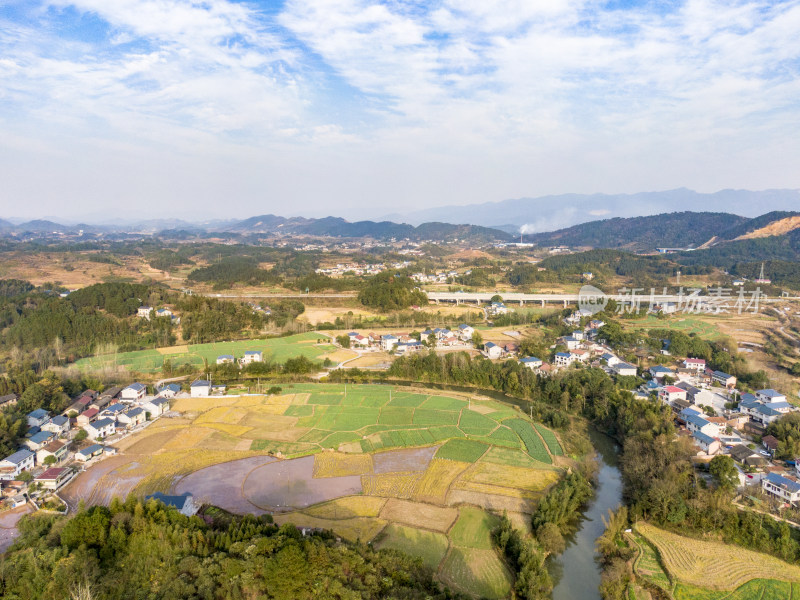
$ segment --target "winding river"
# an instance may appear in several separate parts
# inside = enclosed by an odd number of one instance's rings
[[[553,593],[553,600],[600,600],[599,588],[601,576],[601,569],[595,549],[595,540],[604,532],[605,528],[602,518],[607,516],[609,510],[615,510],[621,505],[622,491],[621,475],[618,466],[616,443],[611,438],[590,429],[590,437],[597,452],[601,467],[598,474],[598,485],[595,496],[584,512],[578,530],[568,538],[566,551],[549,564],[551,575],[556,583]]]

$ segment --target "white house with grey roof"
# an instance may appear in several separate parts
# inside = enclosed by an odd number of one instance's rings
[[[146,387],[144,384],[136,382],[124,387],[120,394],[120,398],[124,400],[140,400],[144,398],[146,394]]]
[[[19,474],[34,467],[34,453],[27,449],[21,449],[3,459],[0,463],[0,480],[15,480]]]

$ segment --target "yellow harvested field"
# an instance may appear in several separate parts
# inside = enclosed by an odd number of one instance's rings
[[[175,432],[170,432],[172,438],[162,448],[166,451],[185,450],[193,448],[200,447],[207,438],[216,432],[213,429],[202,427],[188,427]]]
[[[158,348],[157,350],[160,354],[164,355],[179,354],[184,354],[189,353],[189,345],[179,345],[177,346]]]
[[[326,358],[330,359],[333,363],[338,363],[357,357],[359,354],[351,350],[343,349],[339,349],[331,353],[327,354],[321,356],[320,359],[324,360]]]
[[[418,528],[427,529],[446,533],[458,517],[458,509],[441,507],[410,501],[391,498],[387,502],[380,514],[381,518],[389,521],[403,524]]]
[[[462,504],[470,504],[497,512],[507,511],[513,512],[531,513],[537,504],[532,500],[495,494],[490,494],[466,490],[452,489],[448,494],[448,504],[455,506]]]
[[[237,402],[237,398],[233,397],[210,397],[208,398],[180,398],[171,402],[171,409],[182,413],[186,412],[198,414],[206,412],[214,408],[221,407],[225,407],[233,405]]]
[[[476,402],[470,402],[470,410],[478,413],[483,415],[491,413],[496,411],[496,409],[492,407],[483,405]]]
[[[195,419],[194,424],[201,424],[210,422],[219,423],[239,424],[249,413],[248,409],[230,406],[215,407],[205,412]]]
[[[421,473],[386,473],[388,474],[368,475],[363,475],[361,479],[364,494],[368,495],[407,499],[413,497],[417,485],[421,477]]]
[[[460,480],[454,483],[452,489],[483,494],[506,496],[513,498],[529,500],[535,500],[542,497],[542,493],[511,487],[506,487],[463,480]]]
[[[358,540],[365,542],[371,541],[386,525],[386,521],[377,518],[361,517],[340,520],[319,518],[296,512],[284,514],[274,515],[275,522],[279,524],[291,523],[299,527],[307,527],[329,529],[346,540],[354,542]]]
[[[701,587],[722,590],[733,590],[750,580],[758,578],[775,579],[792,582],[800,582],[800,566],[794,565],[768,555],[715,541],[704,541],[678,535],[657,528],[641,521],[635,528],[657,547],[665,567],[672,576],[684,582]]]
[[[414,497],[416,500],[438,504],[445,504],[448,490],[453,481],[466,469],[471,465],[468,463],[434,458],[420,480]]]
[[[363,448],[359,442],[350,442],[346,443],[340,444],[339,449],[340,452],[349,453],[355,453],[355,454],[363,452]]]
[[[346,519],[356,517],[378,517],[380,513],[387,501],[385,498],[372,497],[368,496],[348,496],[313,506],[302,511],[304,514],[315,517],[329,519]]]
[[[257,414],[266,415],[282,415],[290,405],[288,404],[261,404],[259,405],[255,405],[248,407],[249,410]],[[237,406],[241,406],[238,403]]]
[[[508,487],[531,491],[541,491],[558,481],[560,475],[557,471],[549,469],[535,469],[484,462],[480,462],[464,474],[463,480],[481,484]]]
[[[250,431],[252,428],[250,427],[225,423],[203,423],[202,425],[222,432],[232,436],[239,437]]]
[[[214,431],[210,436],[203,441],[202,448],[210,450],[238,450],[241,442],[245,442],[242,449],[249,449],[251,442],[250,440],[243,440],[220,431]]]
[[[118,448],[128,454],[134,455],[143,454],[149,455],[159,451],[181,431],[188,429],[186,426],[177,426],[172,428],[162,428],[151,432],[152,426],[147,429],[140,435],[130,437],[117,444]]]
[[[337,452],[322,452],[314,455],[313,477],[318,478],[335,477],[357,475],[365,475],[371,473],[373,468],[371,455],[367,454],[349,454]]]
[[[264,455],[258,452],[249,452],[218,451],[194,448],[196,449],[180,450],[148,456],[137,457],[137,463],[136,467],[126,472],[126,476],[132,476],[141,477],[133,491],[138,495],[170,490],[180,477],[205,467],[252,456]]]

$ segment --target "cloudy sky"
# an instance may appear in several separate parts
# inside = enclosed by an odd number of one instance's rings
[[[0,216],[177,216],[189,219],[260,214],[374,216],[446,204],[461,204],[570,192],[622,193],[687,187],[705,192],[728,188],[800,188],[800,2],[700,1],[463,0],[374,2],[367,0],[289,0],[282,2],[155,0],[4,0],[0,12]]]

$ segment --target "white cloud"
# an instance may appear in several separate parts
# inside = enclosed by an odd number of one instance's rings
[[[253,4],[219,0],[50,0],[13,22],[0,22],[0,123],[9,140],[27,139],[69,157],[70,149],[91,147],[129,153],[156,174],[155,159],[177,151],[189,161],[176,177],[190,177],[192,155],[200,172],[216,159],[242,179],[243,194],[266,186],[265,162],[271,164],[269,187],[327,208],[331,196],[369,206],[398,203],[403,206],[483,200],[571,191],[629,191],[686,186],[707,190],[719,187],[800,187],[800,175],[790,163],[800,150],[800,140],[788,134],[799,126],[800,2],[691,0],[611,10],[588,0],[504,1],[448,0],[438,3],[360,0],[288,0],[274,15]],[[70,12],[97,17],[109,30],[84,38],[65,36],[59,24]]]

